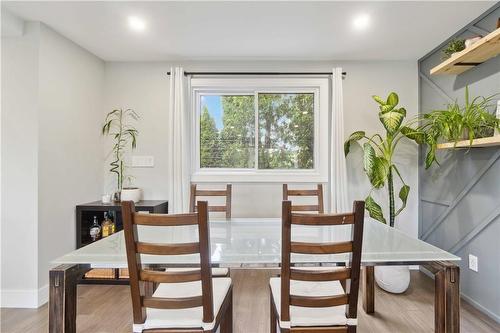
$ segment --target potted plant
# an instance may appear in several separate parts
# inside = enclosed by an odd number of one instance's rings
[[[140,118],[135,111],[131,109],[115,109],[107,114],[102,130],[102,134],[111,136],[114,140],[113,148],[109,154],[113,156],[109,171],[116,175],[117,189],[114,196],[115,200],[131,200],[135,202],[140,201],[142,196],[142,189],[135,187],[123,187],[124,181],[131,182],[132,176],[126,174],[127,168],[124,161],[125,154],[128,148],[135,149],[137,144],[138,131],[128,122],[132,121],[136,121]]]
[[[385,101],[376,95],[372,97],[379,105],[379,118],[385,129],[385,134],[375,134],[368,137],[364,131],[356,131],[349,136],[344,145],[344,152],[347,157],[351,146],[354,142],[363,141],[363,158],[364,170],[372,186],[371,190],[365,200],[365,205],[370,217],[382,223],[388,224],[394,228],[395,218],[405,209],[410,191],[410,187],[405,182],[394,161],[395,154],[402,139],[409,139],[420,143],[424,142],[423,133],[412,128],[413,123],[418,123],[418,119],[403,123],[406,116],[406,109],[398,106],[399,100],[397,93],[391,92]],[[375,278],[380,287],[390,292],[397,293],[403,292],[408,288],[410,280],[409,266],[376,266],[375,271]],[[384,217],[383,208],[372,198],[372,191],[387,188],[388,200],[389,221]],[[394,188],[396,177],[400,184],[398,195],[401,202],[398,209],[396,209]]]
[[[442,59],[445,60],[453,56],[454,53],[458,53],[466,48],[465,41],[464,39],[453,39],[448,43],[447,48],[443,50],[443,55]]]
[[[487,97],[480,96],[471,98],[468,87],[466,85],[465,94],[465,104],[461,105],[456,101],[447,105],[447,108],[442,110],[434,110],[424,115],[418,131],[424,134],[425,142],[429,147],[426,158],[425,165],[428,169],[436,159],[436,152],[437,144],[441,142],[452,142],[456,143],[461,140],[468,139],[472,145],[473,139],[493,136],[495,131],[500,129],[500,119],[489,109],[494,109],[494,105],[493,100],[497,94]]]

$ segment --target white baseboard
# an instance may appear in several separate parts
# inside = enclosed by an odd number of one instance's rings
[[[49,298],[49,286],[48,284],[38,289],[38,307],[42,306],[43,305],[48,302]]]
[[[47,285],[37,290],[36,289],[26,290],[1,290],[1,304],[0,304],[2,308],[37,308],[41,306],[47,302],[49,297],[49,288],[48,283]]]
[[[461,294],[461,299],[462,297],[465,301],[478,310],[498,323],[500,323],[500,316],[499,316],[483,306],[468,296],[462,293]]]
[[[472,306],[478,310],[498,323],[500,323],[500,316],[499,316],[483,306],[468,296],[463,293],[460,293],[461,298],[463,299]],[[422,272],[431,278],[434,279],[434,274],[433,274],[427,270],[422,266],[421,269]]]

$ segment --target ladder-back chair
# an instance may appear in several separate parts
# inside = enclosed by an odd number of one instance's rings
[[[232,332],[232,284],[230,278],[222,278],[212,279],[211,266],[210,236],[208,222],[207,202],[198,202],[198,212],[186,214],[169,215],[165,214],[146,214],[136,213],[133,201],[122,202],[122,212],[133,311],[134,332],[203,332],[215,332],[220,325],[222,332],[228,333]],[[141,254],[154,255],[179,255],[199,253],[200,259],[200,269],[181,272],[172,272],[148,270],[141,263]],[[163,228],[189,225],[198,225],[199,242],[179,243],[151,243],[140,240],[139,229],[152,227]],[[159,284],[153,293],[152,284]]]
[[[283,184],[283,200],[290,200],[290,197],[296,196],[299,197],[317,197],[317,205],[292,205],[292,211],[300,211],[317,212],[321,214],[324,213],[323,193],[323,189],[322,184],[318,184],[316,189],[302,189],[292,190],[288,189],[288,184]]]
[[[270,279],[271,299],[271,333],[275,333],[277,325],[282,333],[318,333],[356,333],[357,317],[357,307],[360,272],[363,231],[364,211],[364,202],[355,200],[353,212],[344,214],[307,214],[293,213],[291,201],[284,201],[282,205],[282,260],[281,277]],[[320,243],[297,242],[291,240],[291,225],[330,226],[352,224],[352,240],[344,242]],[[310,254],[327,254],[350,253],[350,258],[348,266],[321,270],[297,268],[291,267],[291,253]],[[344,287],[340,281],[344,281]]]
[[[231,218],[231,210],[232,188],[232,184],[227,184],[225,190],[217,190],[197,189],[197,184],[191,184],[190,199],[190,212],[194,212],[197,210],[197,206],[195,204],[197,197],[225,197],[225,205],[210,205],[209,203],[208,210],[210,212],[225,212],[227,218]]]

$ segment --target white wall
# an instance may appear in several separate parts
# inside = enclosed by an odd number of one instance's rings
[[[38,147],[39,151],[38,226],[38,237],[39,269],[38,286],[45,289],[48,284],[48,271],[50,261],[74,249],[76,245],[75,228],[75,205],[96,200],[100,197],[103,180],[102,167],[102,141],[100,135],[100,124],[102,120],[102,104],[104,73],[104,62],[100,59],[46,26],[42,24],[39,57],[39,136]]]
[[[166,147],[167,136],[166,127],[169,92],[169,79],[166,74],[172,64],[160,62],[154,63],[111,62],[106,64],[105,85],[105,113],[117,107],[129,107],[135,109],[143,117],[138,124],[139,133],[138,147],[134,155],[155,155],[155,168],[131,169],[136,178],[135,184],[143,188],[147,199],[167,199],[166,178],[166,168],[167,164]],[[347,135],[353,131],[363,129],[370,133],[383,130],[378,119],[378,108],[371,98],[373,94],[384,96],[391,91],[399,92],[401,104],[406,106],[409,116],[417,115],[417,63],[412,61],[362,62],[346,62],[183,62],[186,71],[202,71],[250,71],[254,70],[267,71],[329,71],[334,66],[342,66],[348,73],[344,83],[345,128]],[[279,216],[281,200],[281,184],[268,184],[234,184],[233,189],[233,212],[235,216]],[[412,236],[417,236],[417,148],[409,144],[402,146],[402,152],[397,159],[404,177],[412,188],[407,209],[399,216],[399,227]],[[351,200],[365,197],[370,186],[363,173],[360,154],[353,154],[348,158],[350,193]],[[105,191],[112,191],[114,184],[105,166]],[[328,203],[328,195],[324,200]]]
[[[25,304],[36,307],[37,273],[37,229],[38,215],[37,211],[38,161],[37,140],[38,132],[38,57],[39,23],[26,24],[24,37],[2,37],[1,64],[2,68],[1,103],[1,138],[2,148],[1,152],[2,174],[1,190],[2,194],[1,237],[1,288],[2,305],[21,306]]]
[[[102,105],[104,62],[41,23],[26,23],[24,35],[17,37],[2,37],[2,248],[2,307],[37,307],[48,300],[48,278],[49,262],[75,248],[75,225],[74,210],[76,204],[97,199],[101,193],[103,179],[102,166],[102,142],[100,138],[99,126],[102,119]]]

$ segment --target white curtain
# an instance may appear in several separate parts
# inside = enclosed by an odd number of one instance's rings
[[[189,162],[190,161],[189,154],[190,143],[189,134],[189,101],[188,94],[189,78],[185,78],[183,68],[179,67],[171,68],[170,83],[170,94],[168,116],[168,150],[167,148],[168,159],[167,180],[169,204],[169,213],[176,213],[187,212],[189,208],[189,192],[190,172],[191,168]]]
[[[330,209],[332,213],[348,212],[353,209],[348,205],[347,182],[346,161],[343,148],[345,139],[344,132],[343,99],[342,76],[342,68],[334,68],[332,82],[332,105],[330,153],[331,163],[330,186]]]

